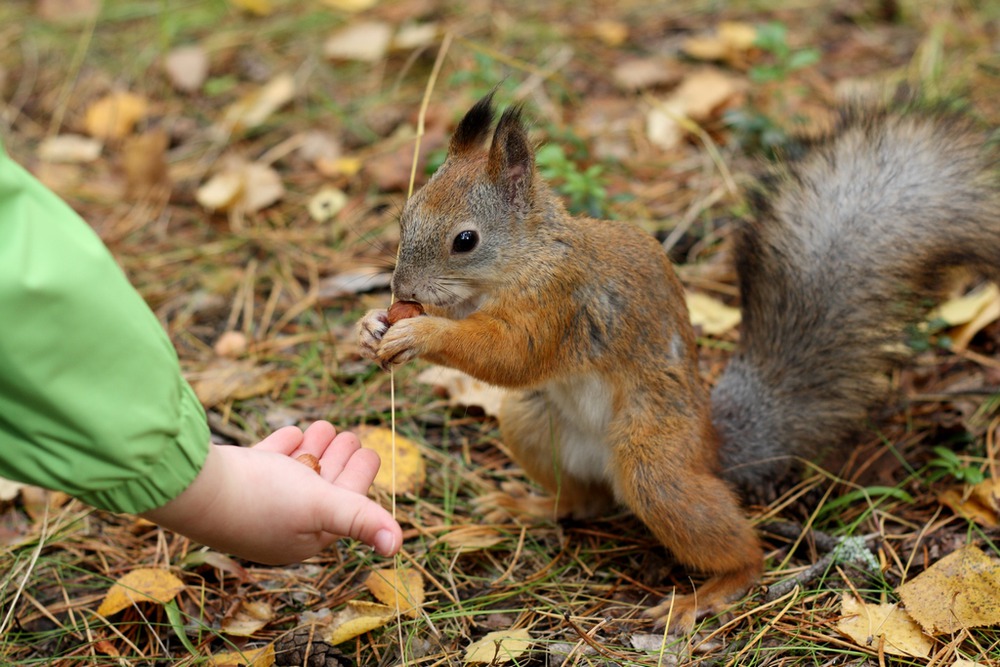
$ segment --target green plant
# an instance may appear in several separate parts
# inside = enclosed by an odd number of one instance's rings
[[[984,475],[981,470],[968,462],[947,447],[937,446],[932,449],[937,456],[929,462],[929,466],[940,469],[931,475],[931,480],[935,481],[945,476],[950,476],[961,482],[973,485],[981,483],[984,479]]]
[[[536,152],[536,163],[539,169],[539,173],[553,185],[557,191],[568,199],[568,207],[572,213],[582,213],[595,217],[607,217],[607,208],[608,196],[603,177],[604,167],[600,165],[592,165],[581,171],[576,163],[566,156],[564,149],[559,144],[547,144]]]

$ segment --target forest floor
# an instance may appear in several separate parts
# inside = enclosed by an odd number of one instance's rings
[[[479,661],[525,665],[913,665],[1000,664],[998,619],[933,633],[881,623],[859,640],[844,628],[853,602],[898,604],[898,588],[951,554],[1000,554],[996,494],[1000,323],[955,330],[932,326],[913,337],[914,359],[892,377],[892,398],[872,418],[848,461],[828,472],[814,471],[774,504],[747,508],[764,539],[768,567],[760,584],[720,616],[704,619],[691,635],[673,636],[656,629],[642,611],[675,590],[688,593],[699,575],[676,565],[640,522],[624,513],[588,522],[486,515],[475,499],[497,491],[522,494],[533,488],[507,454],[486,401],[433,384],[445,374],[414,362],[389,375],[359,357],[353,327],[367,309],[387,306],[400,212],[411,184],[419,187],[443,158],[447,138],[464,111],[496,86],[499,104],[522,103],[539,145],[538,166],[574,211],[635,222],[664,241],[688,290],[710,298],[699,338],[704,379],[714,382],[739,339],[733,322],[712,328],[739,303],[729,258],[732,232],[750,214],[744,191],[763,154],[780,153],[797,133],[812,135],[829,125],[837,103],[857,94],[882,95],[907,82],[996,128],[1000,126],[1000,7],[993,3],[901,0],[512,2],[416,0],[220,0],[202,1],[98,0],[6,0],[0,4],[0,137],[8,153],[75,208],[96,230],[169,333],[219,444],[250,445],[280,426],[326,419],[347,430],[364,426],[373,443],[394,423],[410,475],[391,498],[383,483],[372,492],[394,511],[405,532],[403,554],[386,560],[350,540],[303,564],[268,568],[221,555],[133,517],[94,511],[62,494],[11,486],[0,505],[0,665],[437,665]],[[170,574],[179,584],[153,601],[97,612],[113,584],[135,570]],[[416,609],[384,614],[385,589],[391,571],[410,584]],[[332,649],[335,616],[347,608],[368,624]],[[469,646],[485,637],[486,657],[468,657]],[[996,560],[987,560],[975,576],[997,575]],[[845,555],[843,538],[865,554]],[[692,119],[678,124],[665,105]],[[420,157],[411,171],[421,121]]]

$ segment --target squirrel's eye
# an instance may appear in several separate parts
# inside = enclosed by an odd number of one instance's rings
[[[477,232],[472,230],[463,230],[457,234],[453,241],[452,252],[457,253],[465,253],[469,252],[475,248],[479,240],[479,236]]]

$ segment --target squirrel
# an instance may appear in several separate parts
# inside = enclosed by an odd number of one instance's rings
[[[944,112],[922,111],[916,103],[889,111],[856,105],[844,111],[836,128],[797,156],[775,165],[753,194],[754,216],[739,232],[735,247],[743,321],[739,348],[710,393],[699,373],[696,343],[681,284],[660,242],[631,223],[572,217],[538,173],[520,106],[504,110],[487,145],[495,115],[491,92],[465,114],[451,138],[446,161],[403,208],[392,288],[395,298],[422,303],[427,313],[390,324],[386,309],[368,311],[357,327],[362,354],[388,368],[416,358],[455,368],[488,383],[508,388],[499,416],[502,439],[521,468],[550,493],[559,516],[592,517],[624,504],[681,563],[708,576],[691,595],[669,597],[646,612],[658,623],[686,632],[700,616],[720,611],[760,580],[764,552],[740,502],[791,472],[794,462],[846,442],[887,388],[886,373],[900,358],[902,330],[922,317],[926,297],[941,294],[949,271],[964,266],[1000,278],[1000,192],[995,152],[970,122]]]

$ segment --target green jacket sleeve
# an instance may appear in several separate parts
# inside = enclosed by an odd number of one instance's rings
[[[121,512],[138,513],[161,506],[184,490],[201,469],[210,444],[204,410],[181,374],[175,350],[158,320],[128,281],[98,237],[76,213],[8,157],[0,145],[0,476],[64,491],[96,507]]]

